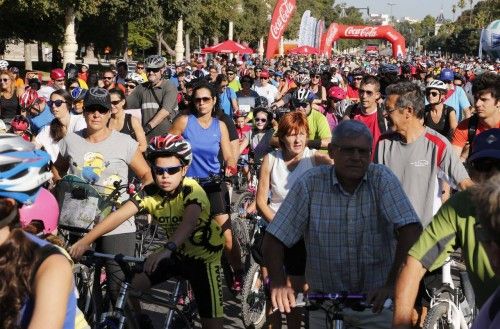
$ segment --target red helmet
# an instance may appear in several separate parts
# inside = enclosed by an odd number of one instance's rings
[[[16,115],[12,120],[10,124],[13,130],[16,131],[26,131],[29,127],[29,123],[28,119],[21,115]]]
[[[40,98],[36,90],[31,88],[29,88],[21,95],[19,103],[22,108],[29,108],[36,100]]]
[[[65,74],[64,70],[60,68],[55,68],[57,69],[53,69],[50,73],[50,77],[52,80],[56,80],[65,79]]]
[[[339,100],[342,100],[346,98],[346,92],[341,88],[337,86],[332,86],[328,91],[328,97],[331,98]]]

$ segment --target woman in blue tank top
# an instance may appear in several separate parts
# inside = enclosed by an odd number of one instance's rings
[[[187,172],[187,176],[201,179],[200,184],[204,189],[209,199],[211,207],[211,214],[224,232],[226,255],[235,273],[235,283],[232,287],[238,290],[240,285],[242,270],[240,251],[236,243],[233,247],[229,216],[230,210],[229,195],[225,182],[218,184],[203,184],[203,179],[213,175],[220,175],[223,167],[219,160],[218,155],[221,150],[225,164],[224,175],[229,176],[236,174],[236,155],[232,153],[227,126],[216,117],[218,106],[216,90],[209,84],[201,82],[193,89],[193,109],[191,114],[178,116],[172,125],[170,133],[183,136],[192,146],[193,161]]]

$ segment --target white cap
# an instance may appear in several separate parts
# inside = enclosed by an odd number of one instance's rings
[[[40,97],[44,98],[46,101],[50,100],[50,96],[55,90],[53,87],[44,85],[37,91],[39,96]]]

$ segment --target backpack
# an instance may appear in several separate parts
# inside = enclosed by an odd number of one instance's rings
[[[384,109],[383,105],[378,104],[380,105],[377,105],[377,120],[381,135],[388,131],[388,127],[387,122],[384,116]],[[346,109],[345,114],[346,115],[352,120],[354,119],[355,115],[361,114],[361,108],[358,104],[354,104]]]

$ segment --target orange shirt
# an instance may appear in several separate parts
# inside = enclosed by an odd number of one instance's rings
[[[452,141],[452,145],[455,145],[463,148],[466,144],[468,141],[468,129],[470,118],[463,120],[458,124],[458,125],[453,134]],[[491,129],[487,127],[486,127],[479,119],[478,122],[476,130],[475,135],[477,135],[486,130]],[[500,121],[496,124],[496,128],[500,128]]]

